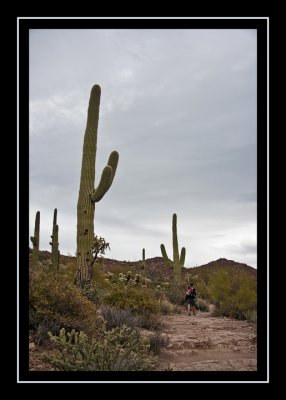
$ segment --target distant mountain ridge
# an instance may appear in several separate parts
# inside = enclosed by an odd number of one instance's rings
[[[257,270],[247,264],[241,263],[223,258],[218,259],[203,265],[189,268],[183,267],[183,274],[188,273],[196,273],[202,270],[206,270],[218,268],[229,268],[235,270],[240,270],[245,271],[251,275],[257,277]],[[141,261],[137,261],[133,262],[129,261],[120,261],[103,257],[102,256],[102,261],[105,267],[112,267],[114,265],[129,267],[135,266],[140,266]],[[169,268],[165,266],[164,262],[162,257],[155,257],[146,259],[147,268],[165,270],[169,271]]]
[[[187,273],[194,274],[199,274],[205,272],[210,272],[216,270],[224,269],[231,272],[231,271],[235,272],[244,271],[254,278],[257,279],[257,270],[249,265],[224,258],[219,258],[219,259],[200,266],[192,267],[188,268],[184,267],[182,269],[182,276],[186,275]],[[135,270],[140,271],[141,261],[130,261],[111,259],[103,256],[98,258],[99,261],[103,270],[111,272],[117,272],[121,269],[126,271],[131,270]],[[171,276],[171,271],[164,263],[162,257],[155,257],[146,259],[146,264],[149,271],[159,278],[160,275]],[[60,255],[60,264],[64,265],[70,263],[75,263],[76,259],[75,256]],[[50,258],[52,254],[48,251],[40,251],[39,259],[44,265]]]
[[[257,270],[254,268],[244,263],[241,263],[223,258],[219,258],[218,260],[209,262],[208,264],[207,264],[187,269],[193,271],[206,270],[217,268],[223,268],[228,267],[233,269],[234,270],[239,271],[244,271],[248,273],[254,277],[257,278]]]

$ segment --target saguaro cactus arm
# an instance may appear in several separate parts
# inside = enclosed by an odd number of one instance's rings
[[[160,244],[162,245],[160,246],[162,255],[165,265],[169,267],[171,269],[173,269],[173,265],[172,261],[168,258],[166,250],[164,244]]]
[[[93,192],[91,196],[91,201],[96,202],[100,201],[109,189],[113,181],[116,171],[118,163],[119,157],[119,155],[117,151],[113,151],[110,155],[108,162],[108,163],[103,170],[100,181],[97,187]]]
[[[186,250],[184,246],[181,250],[180,260],[179,261],[181,265],[184,265],[185,262]]]
[[[112,183],[116,172],[119,159],[119,153],[116,151],[112,151],[109,157],[109,159],[107,165],[111,167],[112,169],[112,177],[110,182],[109,185],[108,190]]]
[[[37,211],[35,219],[34,234],[34,236],[31,236],[30,239],[33,245],[37,246],[39,243],[39,236],[40,218],[40,213],[41,212]]]
[[[30,239],[33,245],[33,246],[37,246],[38,242],[37,244],[37,239],[33,236],[31,236]]]

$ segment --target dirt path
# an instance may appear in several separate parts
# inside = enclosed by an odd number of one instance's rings
[[[184,311],[184,314],[169,316],[162,316],[163,327],[163,331],[169,338],[169,345],[161,352],[160,359],[160,370],[164,370],[169,369],[183,371],[251,371],[256,370],[256,335],[255,328],[249,323],[245,321],[240,321],[227,318],[212,317],[210,312],[198,312],[196,316],[188,316]]]

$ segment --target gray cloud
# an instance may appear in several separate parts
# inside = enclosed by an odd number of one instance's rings
[[[74,253],[76,245],[76,207],[79,185],[83,139],[90,88],[95,83],[99,83],[102,88],[96,168],[97,181],[111,151],[117,149],[120,155],[119,167],[113,185],[102,201],[95,206],[95,231],[111,242],[111,251],[107,256],[120,259],[140,259],[142,247],[146,247],[146,258],[160,255],[160,244],[164,243],[171,250],[171,222],[174,211],[178,216],[179,245],[187,247],[187,266],[198,265],[220,257],[227,257],[256,266],[255,252],[241,251],[241,244],[246,236],[256,247],[256,32],[251,30],[30,30],[30,229],[32,233],[35,213],[39,209],[42,216],[41,230],[42,248],[48,248],[53,209],[57,206],[60,229],[60,247],[62,252]]]
[[[250,239],[245,239],[239,242],[231,243],[230,243],[224,246],[224,250],[228,253],[234,254],[238,258],[242,256],[244,257],[248,257],[250,259],[256,259],[257,255],[257,247],[256,240]],[[221,250],[220,246],[216,249]]]

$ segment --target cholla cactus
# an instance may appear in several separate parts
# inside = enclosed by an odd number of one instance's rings
[[[127,283],[132,277],[132,272],[130,271],[128,271],[126,275],[126,277]]]
[[[34,236],[31,236],[30,239],[33,245],[32,259],[32,263],[33,267],[37,267],[38,265],[39,253],[40,233],[40,211],[37,211],[35,219]]]
[[[105,275],[108,277],[106,278],[112,278],[114,275],[114,273],[107,271]]]
[[[164,262],[166,266],[173,270],[174,277],[176,282],[179,284],[181,281],[181,270],[183,265],[184,265],[185,260],[186,250],[184,246],[181,250],[180,258],[179,255],[179,250],[177,234],[177,216],[174,212],[172,222],[172,230],[173,236],[172,234],[173,244],[173,261],[172,261],[168,258],[166,250],[164,244],[161,244],[161,251]]]
[[[119,156],[115,150],[111,153],[107,164],[103,170],[100,181],[96,189],[94,189],[96,153],[100,98],[101,90],[99,85],[94,85],[92,89],[89,102],[87,122],[84,139],[80,186],[77,207],[77,284],[82,287],[90,282],[93,258],[94,220],[95,203],[101,200],[110,187],[113,181],[117,167]]]
[[[192,278],[191,280],[192,275],[189,273],[187,273],[185,277],[185,278],[187,282],[187,283],[191,282]]]

